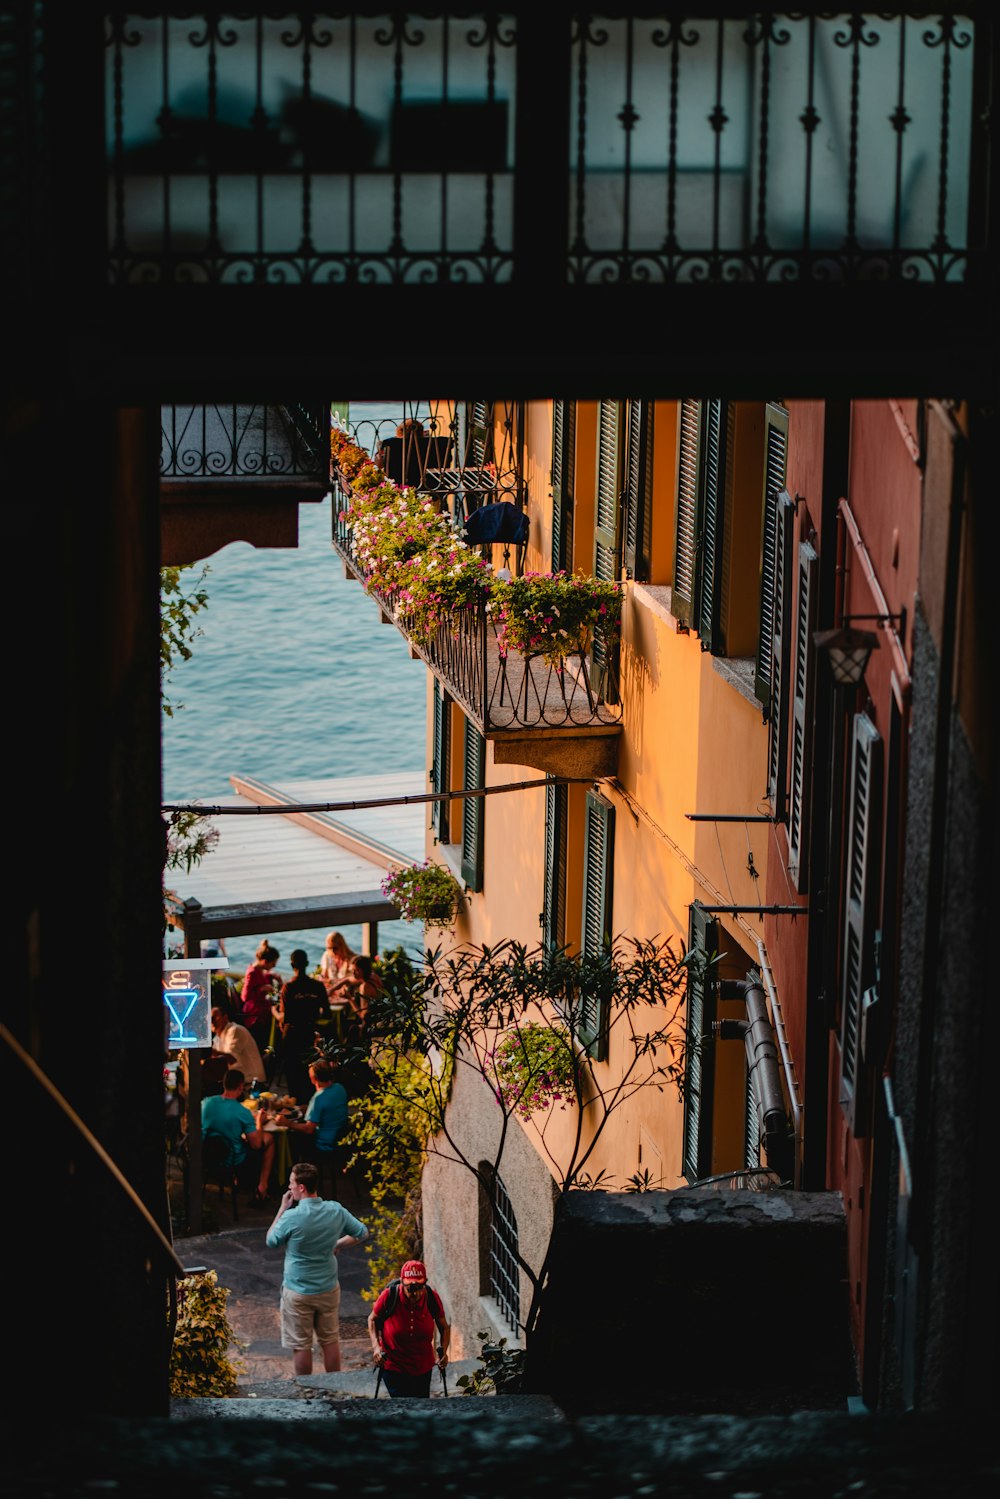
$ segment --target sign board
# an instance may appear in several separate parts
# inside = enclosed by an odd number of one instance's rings
[[[211,1045],[211,973],[213,969],[230,967],[226,958],[191,958],[163,962],[163,1000],[168,1024],[166,1045],[169,1050],[209,1049]]]

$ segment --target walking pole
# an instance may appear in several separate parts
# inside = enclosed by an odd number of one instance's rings
[[[382,1379],[382,1366],[381,1361],[376,1365],[376,1383],[374,1399],[377,1400],[379,1395],[379,1391]]]
[[[445,1368],[439,1364],[439,1370],[441,1377],[444,1395],[447,1399],[449,1395]]]

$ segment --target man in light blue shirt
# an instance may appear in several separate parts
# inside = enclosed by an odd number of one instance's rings
[[[316,1165],[304,1161],[292,1166],[289,1183],[265,1239],[268,1247],[286,1246],[281,1297],[281,1346],[292,1350],[295,1375],[309,1375],[312,1371],[314,1333],[322,1349],[326,1373],[340,1370],[338,1251],[367,1239],[369,1230],[339,1203],[317,1197],[319,1174]]]

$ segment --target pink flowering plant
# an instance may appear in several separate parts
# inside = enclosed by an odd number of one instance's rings
[[[569,656],[587,654],[596,635],[608,646],[613,644],[620,630],[621,590],[616,583],[558,572],[553,574],[527,574],[523,577],[495,583],[490,604],[502,655],[514,649],[526,657],[539,655],[549,664],[561,670]]]
[[[499,1100],[504,1107],[524,1119],[528,1119],[535,1113],[557,1105],[563,1109],[576,1102],[574,1065],[570,1034],[565,1026],[557,1024],[528,1023],[507,1032],[502,1038],[490,1058]]]
[[[444,866],[430,861],[424,863],[401,867],[390,872],[383,881],[381,887],[383,894],[399,908],[402,919],[408,921],[420,921],[430,927],[446,927],[452,925],[457,915],[463,896],[462,888],[455,876]]]
[[[450,533],[447,538],[436,540],[433,546],[411,557],[402,568],[398,599],[400,615],[408,634],[423,642],[430,640],[442,625],[447,625],[457,635],[463,612],[476,609],[488,594],[492,573],[490,564],[460,538]]]

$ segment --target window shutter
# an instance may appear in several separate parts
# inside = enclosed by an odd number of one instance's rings
[[[771,672],[768,693],[769,709],[768,778],[768,796],[775,814],[781,820],[786,814],[788,737],[788,685],[790,672],[794,552],[793,539],[795,505],[786,491],[777,496],[772,543],[772,574],[769,590],[771,597],[769,624],[771,638],[767,653]]]
[[[618,401],[601,400],[599,412],[598,453],[595,528],[594,577],[604,581],[618,580],[621,570],[620,554],[621,542],[621,407]],[[615,701],[613,681],[615,674],[608,671],[617,663],[608,660],[604,644],[595,634],[591,655],[591,681],[594,689],[608,701]]]
[[[747,1169],[758,1168],[761,1163],[761,1138],[759,1109],[753,1073],[747,1064],[745,1084],[745,1123],[744,1146],[744,1164]]]
[[[710,1033],[716,1010],[717,984],[713,973],[696,974],[689,969],[687,990],[684,1113],[682,1156],[682,1172],[689,1182],[711,1173],[711,1122],[714,1076],[714,1051],[710,1046],[702,1051],[700,1044],[702,1038]],[[718,952],[718,923],[708,915],[699,901],[690,906],[688,949],[707,958]]]
[[[782,408],[769,403],[765,411],[765,460],[762,505],[760,624],[755,679],[755,694],[763,705],[765,716],[769,713],[772,668],[771,651],[773,633],[774,593],[779,496],[785,485],[788,432],[788,413]]]
[[[545,789],[545,853],[542,924],[544,948],[550,952],[561,948],[565,942],[566,862],[566,840],[568,805],[568,786],[549,782]]]
[[[551,562],[552,571],[572,571],[573,495],[573,469],[575,450],[575,430],[576,402],[563,400],[553,402],[552,492],[553,496]]]
[[[724,497],[727,439],[727,401],[710,400],[702,404],[701,455],[696,551],[695,614],[698,633],[705,649],[720,650],[721,560],[724,525]]]
[[[626,422],[623,541],[623,563],[628,576],[639,581],[648,581],[650,574],[649,553],[652,513],[652,408],[648,401],[631,400],[627,403]]]
[[[620,405],[618,401],[602,400],[600,404],[598,448],[594,576],[602,580],[614,582],[619,576],[621,464],[620,459]]]
[[[469,890],[479,892],[483,887],[485,798],[466,798],[463,802],[461,876]],[[464,753],[463,788],[467,790],[483,786],[485,781],[486,740],[466,717],[464,723]]]
[[[450,698],[435,677],[433,688],[433,760],[431,772],[432,791],[440,793],[450,790],[449,760]],[[449,805],[445,800],[432,803],[432,827],[439,841],[446,844],[449,840]]]
[[[864,1119],[861,1111],[860,1034],[863,997],[873,981],[874,972],[876,911],[882,792],[882,741],[872,721],[863,713],[854,716],[850,767],[844,935],[841,978],[841,1102],[853,1133],[862,1134]]]
[[[680,404],[674,574],[671,610],[678,620],[689,624],[693,616],[696,582],[696,529],[698,517],[698,488],[701,417],[701,401],[683,399]]]
[[[809,794],[814,675],[814,654],[812,642],[817,605],[818,556],[810,543],[802,543],[799,548],[795,651],[791,730],[792,748],[791,753],[788,826],[789,856],[789,871],[798,891],[805,893],[808,883]]]
[[[492,455],[492,403],[485,401],[472,401],[466,403],[466,413],[467,429],[465,466],[479,467],[489,461]]]
[[[614,807],[602,797],[588,792],[586,799],[583,881],[583,912],[581,948],[586,956],[597,957],[612,942],[612,888],[614,845]],[[578,1021],[578,1032],[581,1041],[596,1060],[604,1060],[607,1054],[607,1015],[605,1002],[593,993],[582,997]]]

